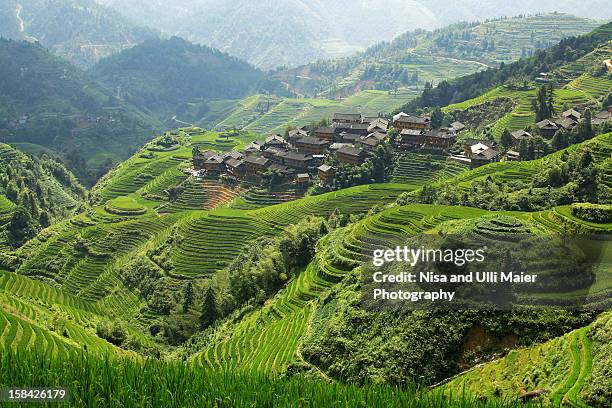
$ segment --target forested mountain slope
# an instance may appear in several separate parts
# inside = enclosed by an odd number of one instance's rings
[[[599,25],[597,21],[566,14],[553,13],[539,15],[497,19],[484,22],[462,22],[432,31],[420,30],[409,31],[388,42],[379,43],[354,56],[335,60],[324,60],[286,71],[281,71],[276,74],[298,92],[307,94],[342,95],[349,94],[356,89],[381,89],[392,90],[399,87],[422,88],[426,82],[437,83],[443,80],[461,76],[498,65],[502,62],[508,63],[531,55],[537,50],[557,44],[562,38],[588,33]]]
[[[109,5],[138,23],[158,28],[172,35],[180,35],[195,42],[209,45],[246,60],[262,68],[272,68],[280,66],[294,67],[323,58],[345,56],[383,40],[389,41],[401,33],[418,28],[438,28],[459,21],[474,21],[480,19],[529,13],[560,11],[593,18],[610,18],[606,2],[601,0],[578,1],[574,0],[547,0],[535,2],[522,1],[516,2],[470,0],[461,2],[442,0],[432,1],[412,0],[371,0],[359,2],[344,0],[302,2],[297,0],[273,1],[242,0],[235,2],[219,0],[185,0],[140,2],[135,0],[98,0],[102,4]]]
[[[214,99],[232,99],[241,98],[256,92],[267,92],[284,93],[284,89],[278,81],[269,78],[267,74],[238,59],[211,48],[192,44],[178,37],[165,40],[151,40],[101,61],[90,71],[91,75],[101,80],[113,89],[117,89],[121,98],[147,108],[161,115],[185,111],[189,103],[198,102]]]
[[[102,58],[130,47],[156,35],[153,30],[138,27],[115,11],[101,6],[92,0],[1,0],[0,5],[0,36],[17,40],[38,41],[57,55],[82,68],[91,66]]]
[[[29,157],[8,145],[0,144],[0,251],[8,251],[17,248],[36,235],[40,230],[73,214],[82,205],[86,195],[86,191],[77,180],[74,175],[59,162],[46,156],[39,158]],[[4,265],[5,261],[10,264],[9,260],[2,258],[0,265]]]
[[[153,116],[130,103],[116,98],[116,92],[100,85],[88,75],[52,54],[39,44],[0,39],[0,133],[4,142],[21,143],[20,147],[27,151],[31,148],[37,150],[42,146],[63,154],[72,168],[78,171],[78,175],[85,183],[91,183],[99,176],[98,171],[108,168],[109,163],[123,159],[150,137],[151,132],[162,126]]]

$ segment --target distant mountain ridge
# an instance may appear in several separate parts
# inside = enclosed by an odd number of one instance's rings
[[[117,99],[115,92],[101,85],[85,73],[52,54],[39,44],[0,39],[0,133],[3,141],[13,143],[26,143],[52,149],[72,158],[72,168],[80,171],[79,177],[85,182],[94,182],[96,169],[100,169],[103,163],[125,158],[131,149],[135,149],[148,139],[161,125],[153,116],[128,102]]]
[[[100,59],[144,41],[144,40],[158,36],[154,30],[137,26],[115,11],[100,5],[92,0],[1,0],[0,5],[0,36],[19,40],[38,41],[58,55],[83,68],[93,65]]]
[[[463,75],[492,66],[510,62],[532,55],[536,51],[556,44],[564,37],[588,33],[599,25],[598,21],[560,13],[495,19],[482,22],[459,22],[433,31],[417,30],[404,33],[391,41],[375,44],[363,52],[344,58],[333,60],[322,60],[293,69],[277,71],[276,75],[299,93],[310,95],[319,93],[325,96],[344,96],[361,89],[375,89],[390,90],[400,87],[422,86],[427,82],[435,84],[441,80]]]
[[[472,21],[495,17],[516,15],[523,13],[551,12],[556,11],[600,19],[612,16],[612,12],[605,0],[545,0],[536,2],[524,0],[518,2],[470,0],[460,2],[445,0],[362,0],[358,2],[350,0],[314,0],[306,2],[298,0],[238,0],[231,2],[220,0],[200,0],[150,1],[143,5],[140,0],[96,0],[111,7],[140,24],[157,28],[170,35],[180,35],[192,41],[208,45],[237,56],[265,69],[281,66],[295,67],[318,59],[345,56],[378,42],[391,39],[404,32],[420,28],[434,29],[459,21]]]
[[[206,46],[195,45],[181,38],[175,37],[166,40],[158,39],[151,40],[103,60],[89,71],[92,75],[119,92],[122,98],[149,109],[161,115],[173,115],[184,104],[214,99],[230,99],[241,98],[256,92],[274,92],[280,94],[286,92],[280,82],[269,78],[268,74],[238,59]]]

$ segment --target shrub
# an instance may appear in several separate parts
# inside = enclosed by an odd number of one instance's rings
[[[602,223],[608,223],[612,222],[612,206],[608,205],[603,205],[587,203],[577,203],[572,205],[571,210],[572,215],[576,217],[589,222]]]

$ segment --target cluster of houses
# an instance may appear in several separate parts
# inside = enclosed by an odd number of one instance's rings
[[[402,112],[394,116],[393,121],[394,127],[399,133],[397,144],[400,148],[413,150],[414,149],[427,150],[441,152],[446,152],[457,143],[457,135],[467,127],[464,124],[457,121],[453,123],[448,127],[434,128],[431,123],[431,118],[424,116],[413,116]],[[487,140],[481,140],[467,139],[463,144],[463,153],[459,155],[450,155],[451,159],[470,165],[472,167],[478,167],[490,163],[499,161],[501,158],[501,154],[495,142]]]
[[[393,117],[393,126],[399,132],[398,141],[399,147],[405,149],[430,149],[443,151],[448,149],[456,143],[458,133],[465,129],[465,125],[459,122],[454,122],[449,128],[433,128],[430,117],[424,116],[414,116],[401,112]]]
[[[338,113],[333,116],[331,125],[317,128],[309,132],[306,127],[290,130],[286,138],[275,133],[264,140],[251,142],[242,153],[234,151],[221,155],[211,150],[202,152],[195,148],[193,158],[193,171],[200,175],[216,176],[224,174],[238,180],[255,179],[268,171],[276,171],[287,179],[294,179],[298,186],[306,186],[310,181],[311,175],[318,174],[321,184],[331,184],[335,175],[336,168],[322,164],[327,154],[335,152],[338,163],[348,165],[360,165],[368,159],[376,147],[386,139],[390,123],[386,118],[363,116],[359,114],[344,114]]]
[[[265,172],[275,171],[288,180],[294,180],[298,186],[307,186],[316,173],[322,185],[330,185],[334,180],[336,168],[323,163],[327,155],[334,152],[340,165],[360,165],[370,158],[377,145],[389,139],[388,131],[393,127],[397,132],[396,138],[392,141],[397,148],[404,150],[422,150],[446,153],[457,143],[457,136],[466,126],[457,121],[446,127],[437,128],[432,125],[431,117],[410,115],[402,112],[394,116],[392,121],[381,117],[371,117],[350,113],[335,113],[329,126],[322,126],[310,131],[306,127],[290,130],[285,138],[277,133],[263,140],[251,142],[243,152],[232,151],[222,154],[209,150],[204,152],[194,148],[192,173],[199,176],[215,176],[226,175],[237,180],[258,180]],[[463,152],[449,157],[475,167],[502,160],[502,155],[495,141],[467,139],[463,143]],[[536,124],[541,135],[550,138],[561,129],[571,129],[581,121],[582,115],[574,109],[568,109],[558,118],[544,120]],[[512,147],[518,148],[522,140],[533,136],[523,129],[512,133]],[[612,106],[593,117],[594,126],[612,119]],[[506,154],[506,160],[520,160],[519,153],[510,149]]]
[[[541,135],[547,138],[551,138],[560,130],[570,130],[579,124],[582,118],[582,114],[573,109],[569,109],[561,114],[558,118],[546,119],[537,123],[536,125]],[[599,125],[612,119],[612,106],[610,106],[606,109],[596,114],[592,119],[592,125]]]

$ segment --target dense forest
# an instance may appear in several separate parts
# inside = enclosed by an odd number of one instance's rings
[[[213,99],[238,99],[255,92],[273,92],[281,94],[284,92],[279,82],[269,79],[265,73],[238,59],[211,48],[190,43],[177,37],[166,40],[149,40],[140,45],[108,58],[98,64],[89,72],[114,89],[118,90],[119,95],[126,100],[161,114],[173,113],[181,110],[181,105]]]

